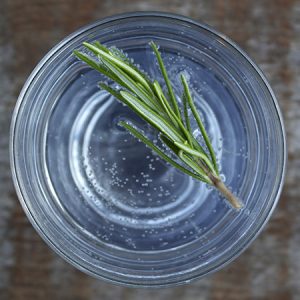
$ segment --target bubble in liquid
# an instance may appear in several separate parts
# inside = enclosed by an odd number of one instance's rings
[[[219,174],[221,175],[219,176],[222,181],[225,182],[226,178],[227,177],[223,174]]]
[[[250,211],[248,208],[244,208],[243,211],[243,213],[247,215],[248,216],[249,216],[251,212]]]

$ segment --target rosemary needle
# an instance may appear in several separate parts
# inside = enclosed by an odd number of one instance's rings
[[[122,126],[159,156],[177,169],[198,180],[213,186],[220,191],[233,207],[237,209],[241,208],[242,204],[239,200],[225,185],[219,177],[219,172],[215,154],[208,135],[194,103],[192,95],[185,76],[181,73],[181,80],[183,88],[183,93],[182,97],[183,107],[181,111],[165,66],[158,48],[154,42],[150,42],[159,66],[167,89],[167,93],[165,93],[157,80],[152,80],[143,72],[120,50],[115,47],[108,48],[98,42],[91,43],[84,42],[82,45],[92,53],[88,54],[77,50],[73,52],[79,59],[108,78],[117,83],[121,88],[116,89],[104,83],[100,83],[100,87],[105,90],[130,108],[139,116],[147,122],[158,131],[160,140],[174,155],[170,155],[166,150],[159,147],[146,137],[144,133],[135,126],[127,121],[122,121],[118,124]],[[190,109],[203,138],[205,146],[201,145],[193,135],[190,118],[188,112]]]

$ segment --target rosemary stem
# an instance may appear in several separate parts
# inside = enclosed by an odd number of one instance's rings
[[[240,201],[230,190],[223,182],[220,178],[213,175],[214,174],[209,174],[209,176],[212,182],[213,182],[213,186],[220,191],[223,195],[230,203],[234,208],[238,209],[238,210],[242,208],[243,205],[242,204]]]
[[[139,139],[162,158],[176,168],[200,181],[204,182],[216,188],[229,202],[234,208],[239,209],[242,207],[242,203],[230,190],[220,178],[215,153],[208,135],[196,107],[185,76],[181,73],[181,77],[183,88],[183,113],[181,112],[170,80],[160,53],[157,47],[153,41],[150,44],[155,54],[168,91],[168,98],[164,93],[160,85],[157,80],[153,81],[132,62],[122,51],[115,48],[108,48],[98,42],[90,43],[83,42],[83,45],[95,55],[99,60],[95,60],[93,56],[77,50],[73,52],[77,57],[105,76],[117,83],[119,87],[115,89],[101,82],[100,87],[108,92],[121,102],[126,105],[141,118],[158,131],[160,139],[167,148],[171,150],[171,156],[146,137],[145,133],[125,122],[119,123],[137,138]],[[194,135],[190,123],[190,118],[193,118],[196,122],[206,145],[207,150],[203,148]],[[179,163],[173,159],[173,155],[177,156]],[[189,109],[191,109],[192,115],[187,114]]]

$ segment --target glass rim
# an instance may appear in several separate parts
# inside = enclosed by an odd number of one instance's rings
[[[177,14],[157,11],[149,11],[145,12],[132,12],[117,14],[103,18],[81,27],[70,34],[54,46],[48,52],[39,62],[26,80],[20,93],[14,109],[11,121],[9,149],[11,173],[16,192],[21,205],[32,225],[47,244],[52,249],[62,257],[69,263],[78,269],[96,278],[104,280],[111,283],[117,283],[124,286],[155,288],[181,285],[187,281],[178,281],[174,282],[170,281],[166,283],[151,285],[147,285],[116,280],[97,274],[96,272],[77,261],[61,249],[49,238],[32,213],[28,204],[28,200],[24,194],[21,185],[21,181],[18,175],[15,162],[15,145],[14,141],[18,118],[21,107],[26,94],[40,71],[49,60],[61,49],[76,37],[97,27],[111,22],[140,17],[154,17],[180,21],[185,22],[205,30],[219,37],[226,42],[242,55],[255,71],[268,91],[273,102],[277,115],[280,126],[283,141],[282,170],[277,189],[274,193],[275,197],[264,219],[256,226],[257,230],[253,230],[243,244],[233,248],[232,254],[222,261],[216,261],[217,266],[212,265],[205,274],[197,275],[188,280],[189,282],[220,270],[231,262],[246,250],[249,245],[253,242],[263,229],[270,218],[279,200],[281,192],[283,187],[286,170],[287,153],[286,138],[283,119],[276,97],[263,73],[260,69],[254,62],[236,43],[226,36],[208,25],[196,21],[188,17]]]

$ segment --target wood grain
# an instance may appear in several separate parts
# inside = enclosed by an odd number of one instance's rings
[[[251,0],[208,1],[186,0],[152,0],[104,0],[100,1],[60,0],[0,0],[0,7],[0,196],[0,300],[26,299],[62,299],[66,300],[101,299],[144,299],[180,299],[191,300],[252,299],[293,300],[300,299],[300,160],[300,1],[294,0],[255,1]],[[64,37],[82,25],[111,14],[139,10],[158,10],[179,13],[209,24],[226,34],[243,47],[258,64],[265,73],[273,88],[283,113],[286,128],[289,154],[286,182],[279,205],[265,230],[248,250],[227,268],[209,277],[186,286],[176,288],[150,291],[118,287],[99,281],[81,273],[66,263],[47,247],[28,222],[19,204],[12,184],[9,166],[9,130],[11,115],[18,94],[27,77],[40,58],[55,44]]]

